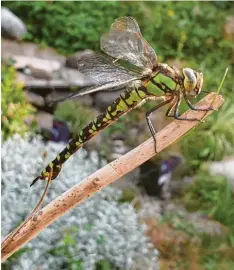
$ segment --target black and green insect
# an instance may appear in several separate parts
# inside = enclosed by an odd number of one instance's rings
[[[151,113],[166,104],[170,105],[165,115],[179,120],[194,121],[200,121],[195,118],[190,119],[180,117],[179,112],[180,103],[183,98],[192,110],[209,111],[213,108],[207,108],[199,109],[193,106],[189,99],[197,96],[201,91],[203,83],[203,74],[189,68],[177,69],[164,63],[158,63],[156,53],[142,36],[138,25],[135,19],[131,17],[122,17],[117,19],[111,26],[110,31],[102,36],[100,43],[103,54],[90,53],[83,56],[77,60],[77,67],[80,72],[88,76],[93,80],[93,84],[89,87],[83,88],[65,99],[69,99],[99,91],[108,91],[123,90],[120,96],[101,114],[92,122],[85,127],[76,137],[72,139],[63,151],[42,171],[41,175],[34,179],[31,186],[39,179],[44,180],[53,180],[58,176],[65,161],[88,141],[102,130],[113,123],[124,114],[130,111],[149,99],[157,100],[160,96],[148,88],[150,82],[159,90],[163,92],[160,97],[164,100],[146,113],[146,119],[155,144],[155,151],[157,152],[155,135],[156,133],[150,119]]]

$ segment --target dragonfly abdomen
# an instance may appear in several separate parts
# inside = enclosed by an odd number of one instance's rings
[[[84,128],[75,138],[71,140],[61,153],[43,170],[40,176],[35,179],[31,185],[35,183],[38,179],[47,180],[49,176],[54,180],[60,172],[63,164],[68,160],[70,156],[83,146],[83,144],[90,140],[94,136],[106,127],[110,125],[116,121],[120,116],[126,113],[132,109],[136,107],[150,95],[145,88],[142,89],[126,90],[109,106],[105,112],[101,114],[93,121]]]
[[[133,90],[131,91],[125,91],[107,108],[105,112],[96,117],[96,119],[89,124],[80,132],[78,136],[71,140],[64,150],[56,157],[53,163],[57,165],[63,164],[65,161],[88,141],[102,130],[116,121],[119,117],[135,107],[141,103],[147,96],[147,92],[144,90]]]

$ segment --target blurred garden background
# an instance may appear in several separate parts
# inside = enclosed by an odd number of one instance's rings
[[[72,2],[42,1],[36,2],[2,1],[2,70],[1,74],[2,102],[2,236],[6,235],[24,219],[39,199],[45,183],[40,183],[29,189],[31,182],[65,145],[68,141],[109,105],[120,94],[104,92],[57,104],[49,105],[51,101],[61,98],[88,84],[88,79],[76,70],[76,58],[89,50],[100,52],[100,37],[107,32],[116,18],[124,16],[132,16],[137,20],[143,36],[158,54],[158,61],[179,67],[189,67],[204,73],[204,90],[208,92],[216,91],[227,66],[229,70],[221,92],[225,100],[224,105],[182,139],[133,172],[97,194],[53,224],[3,264],[1,269],[75,269],[79,270],[94,269],[102,270],[119,269],[189,269],[193,270],[234,269],[234,78],[234,2],[130,2],[126,1],[94,2]],[[142,142],[150,135],[145,119],[145,112],[153,105],[148,103],[133,111],[105,130],[76,153],[65,165],[60,176],[52,183],[46,200],[46,204],[106,163],[117,158]],[[154,125],[158,131],[170,122],[165,116],[165,108],[153,115]],[[165,186],[160,185],[161,178],[167,179]],[[188,110],[183,103],[182,110]]]

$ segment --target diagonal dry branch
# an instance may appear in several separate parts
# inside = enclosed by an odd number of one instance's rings
[[[103,188],[116,180],[134,169],[155,155],[154,144],[153,139],[151,138],[146,141],[137,147],[121,157],[105,166],[86,178],[82,181],[58,197],[42,209],[37,217],[38,218],[30,218],[13,238],[9,237],[4,244],[4,249],[2,249],[2,262],[4,261],[16,251],[32,239],[44,229],[55,221],[61,216]],[[157,134],[157,150],[159,152],[169,146],[182,137],[190,130],[200,123],[197,121],[182,121],[174,120]],[[224,102],[222,96],[215,93],[210,93],[195,105],[198,107],[203,108],[212,107],[216,109]],[[193,111],[189,110],[183,114],[183,117],[203,119],[212,113],[213,111],[206,112],[202,111]]]

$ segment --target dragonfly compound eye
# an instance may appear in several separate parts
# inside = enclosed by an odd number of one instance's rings
[[[186,93],[187,91],[189,95],[193,96],[197,95],[196,90],[195,92],[196,88],[195,90],[197,83],[197,78],[194,71],[192,69],[188,68],[184,68],[183,70],[184,80],[184,86]]]

